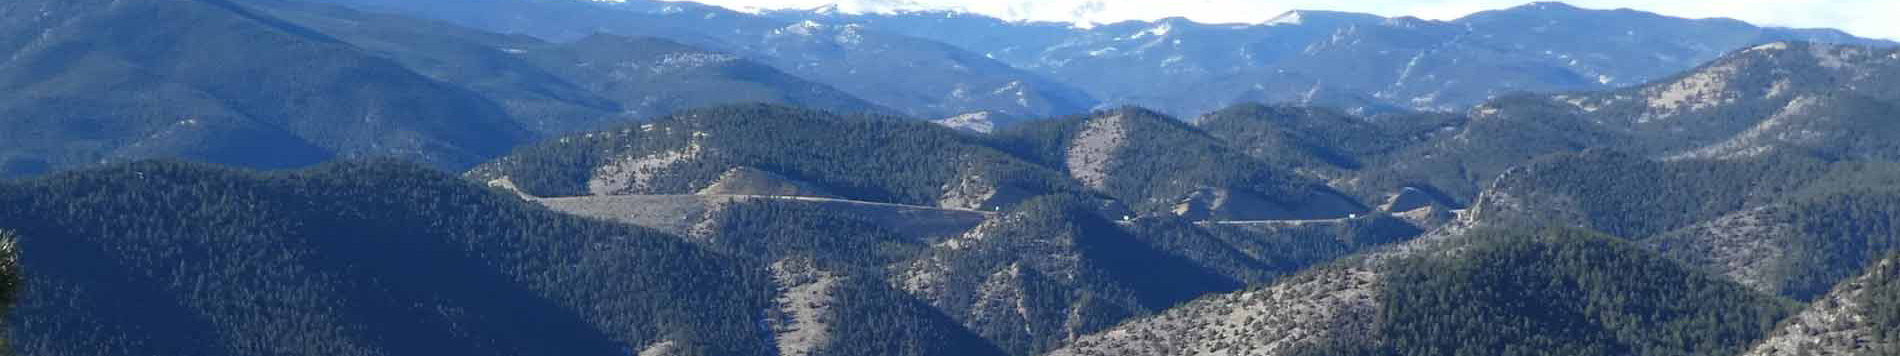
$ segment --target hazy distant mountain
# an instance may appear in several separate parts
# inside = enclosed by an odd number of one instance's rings
[[[778,103],[839,112],[884,112],[889,111],[830,87],[801,79],[735,55],[688,46],[657,38],[593,35],[569,43],[553,43],[526,36],[491,33],[441,22],[394,15],[359,12],[341,6],[280,0],[252,0],[243,2],[273,15],[337,38],[380,56],[388,57],[432,78],[466,87],[503,105],[518,122],[537,133],[553,135],[598,129],[625,122],[703,106],[751,102]]]
[[[596,36],[577,43],[557,44],[526,37],[495,34],[435,22],[357,12],[336,6],[267,0],[234,3],[223,0],[177,1],[10,3],[1,23],[10,59],[0,63],[0,85],[19,95],[0,98],[0,137],[10,144],[0,148],[0,177],[30,175],[78,165],[158,157],[172,157],[259,168],[298,167],[337,157],[394,156],[457,171],[494,157],[536,136],[594,129],[698,106],[747,102],[783,103],[841,112],[890,112],[830,87],[812,83],[738,57],[655,39]],[[152,31],[125,30],[136,24]]]
[[[398,156],[447,168],[464,167],[499,154],[529,136],[497,104],[467,90],[420,75],[397,63],[317,32],[257,13],[223,0],[44,1],[28,0],[0,4],[0,52],[9,54],[0,65],[0,85],[8,94],[0,103],[0,176],[33,174],[76,165],[150,157],[183,157],[254,167],[295,167],[339,156]]]
[[[873,30],[937,40],[956,45],[1081,88],[1108,105],[1140,105],[1176,115],[1196,115],[1240,102],[1290,102],[1343,108],[1354,113],[1368,113],[1404,109],[1459,110],[1493,96],[1516,91],[1548,92],[1606,89],[1648,82],[1694,67],[1734,49],[1766,42],[1791,40],[1889,45],[1894,43],[1853,37],[1840,31],[1763,28],[1728,19],[1689,20],[1630,10],[1586,10],[1559,3],[1535,3],[1508,9],[1483,12],[1447,22],[1322,11],[1293,11],[1261,24],[1203,24],[1177,18],[1148,22],[1134,21],[1080,29],[1065,24],[1009,22],[974,14],[936,11],[857,14],[815,11],[776,11],[771,16],[839,25],[859,24]]]
[[[570,0],[387,1],[379,0],[322,0],[378,11],[393,11],[442,20],[493,31],[530,35],[554,41],[570,41],[599,33],[663,38],[691,45],[728,52],[766,63],[786,72],[835,87],[872,102],[919,118],[937,118],[977,111],[994,111],[1020,116],[1039,117],[1083,112],[1095,106],[1095,101],[1082,91],[960,48],[920,38],[893,35],[856,26],[772,19],[700,4],[647,1],[600,3]]]

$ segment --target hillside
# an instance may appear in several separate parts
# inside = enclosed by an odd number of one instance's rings
[[[1304,171],[1318,171],[1331,176],[1335,170],[1356,170],[1364,168],[1369,160],[1421,142],[1437,131],[1462,124],[1461,118],[1426,114],[1376,118],[1351,115],[1330,108],[1246,103],[1229,107],[1198,117],[1193,125],[1255,158]]]
[[[1468,216],[1488,225],[1546,225],[1586,227],[1622,236],[1686,264],[1730,278],[1761,291],[1806,301],[1818,298],[1838,282],[1858,272],[1893,248],[1900,233],[1888,226],[1893,219],[1894,180],[1900,173],[1891,163],[1867,162],[1828,163],[1795,155],[1732,160],[1655,161],[1606,151],[1593,150],[1545,157],[1499,177]]]
[[[0,89],[18,94],[0,98],[0,142],[0,176],[32,175],[80,165],[154,157],[182,157],[228,164],[269,168],[304,166],[335,157],[395,156],[449,169],[463,168],[503,152],[528,136],[498,105],[475,94],[413,72],[400,65],[311,30],[243,9],[223,0],[157,1],[71,1],[25,0],[0,4],[0,53],[10,54],[0,65]]]
[[[1306,231],[1284,231],[1198,226],[1177,218],[1142,219],[1119,225],[1095,213],[1094,205],[1063,196],[1034,199],[961,235],[939,240],[917,257],[895,267],[892,283],[964,322],[966,326],[1014,353],[1033,354],[1068,344],[1080,336],[1095,333],[1130,318],[1159,313],[1200,296],[1231,291],[1254,283],[1264,283],[1334,258],[1416,237],[1418,229],[1377,216],[1331,224]]]
[[[269,175],[154,161],[62,174],[0,187],[0,222],[22,234],[23,267],[31,272],[23,302],[10,319],[15,346],[27,354],[280,354],[303,355],[456,354],[681,355],[763,354],[767,349],[798,350],[819,354],[998,354],[985,342],[957,332],[955,325],[897,294],[844,282],[813,287],[803,277],[827,272],[712,252],[658,232],[557,214],[420,167],[389,162],[349,163]],[[811,290],[851,301],[850,308],[815,311],[780,302]],[[812,328],[812,318],[842,321],[837,327]],[[763,324],[780,325],[762,331],[760,311],[770,311]],[[136,305],[112,302],[127,298],[145,301]],[[878,329],[851,329],[855,325],[881,325]]]
[[[1896,151],[1888,143],[1894,126],[1882,120],[1900,103],[1900,92],[1889,78],[1900,72],[1900,50],[1793,42],[1777,42],[1736,51],[1696,69],[1639,86],[1609,91],[1542,95],[1522,94],[1500,97],[1471,109],[1469,121],[1454,132],[1383,158],[1380,165],[1353,176],[1373,190],[1425,181],[1463,203],[1476,196],[1485,183],[1505,170],[1540,156],[1595,147],[1610,147],[1644,157],[1668,159],[1737,159],[1784,155],[1807,156],[1825,160],[1892,160]]]
[[[1065,344],[1074,336],[1088,333],[1132,317],[1153,313],[1201,295],[1231,291],[1247,284],[1262,283],[1344,255],[1411,239],[1423,231],[1389,216],[1369,216],[1351,220],[1286,224],[1199,225],[1177,218],[1141,219],[1117,225],[1098,213],[1100,203],[1077,197],[1040,197],[996,214],[857,202],[787,198],[691,195],[687,196],[626,196],[538,199],[553,209],[676,231],[706,248],[767,260],[808,257],[853,280],[875,280],[907,293],[1013,354],[1032,354]]]
[[[1900,301],[1900,260],[1890,256],[1868,269],[1864,274],[1847,279],[1830,293],[1784,324],[1770,337],[1742,356],[1823,355],[1865,355],[1890,354],[1900,350],[1900,306],[1894,301]]]
[[[1167,116],[1137,108],[1124,108],[1075,117],[1021,124],[992,134],[998,143],[1016,154],[1047,166],[1062,168],[1086,188],[1116,198],[1141,214],[1169,214],[1197,220],[1246,220],[1338,218],[1366,210],[1363,205],[1327,187],[1325,183],[1252,158],[1202,131]]]
[[[1461,354],[1514,355],[1732,355],[1761,337],[1780,320],[1794,313],[1796,304],[1758,293],[1728,281],[1687,269],[1634,246],[1591,233],[1574,230],[1478,230],[1450,244],[1384,258],[1350,259],[1268,285],[1240,292],[1204,298],[1153,317],[1143,318],[1084,338],[1049,355],[1177,355],[1200,354],[1306,355]]]
[[[732,170],[742,168],[766,172],[848,199],[972,210],[995,210],[1034,196],[1077,190],[1056,172],[1020,160],[984,145],[979,138],[926,122],[884,117],[850,116],[770,105],[738,105],[694,110],[615,130],[571,136],[520,149],[514,154],[475,168],[467,176],[485,182],[505,179],[528,195],[541,196],[695,194],[715,185]]]

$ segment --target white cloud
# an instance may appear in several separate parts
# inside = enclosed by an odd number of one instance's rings
[[[1523,4],[1522,0],[1107,0],[703,0],[702,2],[738,9],[751,8],[811,8],[836,3],[849,11],[883,11],[891,9],[958,9],[1013,20],[1109,23],[1125,20],[1151,20],[1166,17],[1180,16],[1203,22],[1227,23],[1231,22],[1258,23],[1294,9],[1360,12],[1391,16],[1413,16],[1442,20],[1458,18],[1477,11],[1505,8]],[[1568,2],[1579,7],[1607,9],[1630,8],[1689,18],[1728,17],[1764,25],[1799,27],[1838,28],[1861,36],[1900,39],[1900,22],[1887,18],[1900,14],[1900,0],[1576,0]]]

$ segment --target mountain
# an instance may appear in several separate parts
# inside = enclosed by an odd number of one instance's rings
[[[1029,117],[1063,115],[1088,111],[1096,102],[1082,91],[965,50],[928,40],[873,31],[857,26],[841,26],[767,18],[699,4],[646,1],[608,3],[562,0],[500,1],[430,1],[324,0],[374,11],[396,12],[442,20],[490,31],[530,35],[553,41],[570,41],[599,33],[662,38],[694,46],[716,50],[765,63],[793,75],[823,83],[869,101],[914,117],[937,118],[978,111],[994,111]]]
[[[19,232],[28,278],[21,306],[10,316],[13,344],[26,354],[223,355],[255,354],[326,355],[436,354],[701,355],[762,354],[775,350],[791,354],[1000,355],[992,345],[965,332],[939,313],[881,285],[831,279],[822,267],[715,252],[658,232],[555,213],[445,174],[409,164],[383,161],[333,164],[306,170],[268,175],[172,162],[144,162],[66,173],[0,186],[0,223]],[[850,301],[850,308],[827,308],[802,303],[814,296]]]
[[[1325,183],[1251,158],[1215,138],[1176,119],[1140,108],[1124,108],[1062,119],[1045,120],[1018,125],[991,135],[1005,148],[1032,161],[1063,170],[1084,187],[1117,199],[1140,214],[1167,214],[1202,220],[1328,219],[1346,217],[1365,210],[1363,205],[1327,187]]]
[[[1108,105],[1140,105],[1176,115],[1200,114],[1241,102],[1287,102],[1343,108],[1352,113],[1373,113],[1412,109],[1459,111],[1495,96],[1519,91],[1556,92],[1611,89],[1661,79],[1712,60],[1734,49],[1774,41],[1803,41],[1888,46],[1893,42],[1858,38],[1835,30],[1765,28],[1727,19],[1686,20],[1626,9],[1593,10],[1546,2],[1478,13],[1451,21],[1432,21],[1409,17],[1386,18],[1367,14],[1298,10],[1260,24],[1202,24],[1178,18],[1116,23],[1083,29],[1065,24],[1005,21],[968,13],[929,11],[854,14],[831,12],[777,11],[771,15],[789,20],[810,20],[837,26],[862,25],[868,29],[943,41],[1076,86]]]
[[[598,34],[563,43],[553,43],[527,36],[495,34],[449,24],[394,15],[365,13],[334,5],[278,0],[250,0],[243,3],[275,17],[313,29],[404,65],[434,79],[466,87],[500,104],[523,126],[541,135],[556,135],[600,129],[621,123],[703,106],[752,102],[776,103],[843,112],[890,112],[828,86],[813,83],[731,54],[697,48],[662,39]]]
[[[561,211],[631,223],[677,233],[709,249],[773,261],[809,256],[841,279],[878,281],[912,296],[1011,354],[1036,354],[1132,317],[1155,313],[1200,296],[1262,283],[1335,258],[1418,236],[1428,227],[1383,212],[1373,212],[1316,182],[1259,164],[1212,165],[1253,161],[1177,120],[1135,108],[1061,120],[1027,123],[987,136],[968,134],[934,124],[897,118],[844,116],[768,105],[742,105],[691,111],[616,130],[576,135],[528,148],[470,171],[466,177],[508,190]],[[1080,132],[1109,120],[1122,147],[1104,150],[1103,177],[1117,177],[1103,190],[1068,165],[1078,152],[1093,152]],[[1144,189],[1177,189],[1189,201],[1152,206],[1129,203],[1143,214],[1130,214],[1122,202],[1147,202]],[[1178,205],[1204,211],[1176,211]]]
[[[1324,107],[1243,103],[1204,115],[1194,120],[1194,126],[1255,158],[1324,178],[1338,178],[1345,172],[1363,169],[1374,160],[1412,146],[1426,143],[1437,133],[1462,126],[1464,118],[1458,115],[1425,113],[1382,116],[1359,116]]]
[[[1896,155],[1885,139],[1893,126],[1883,120],[1900,100],[1890,78],[1900,66],[1900,50],[1792,42],[1778,42],[1735,51],[1702,67],[1644,85],[1611,91],[1537,95],[1525,94],[1504,96],[1473,108],[1463,126],[1378,160],[1387,163],[1353,174],[1357,187],[1341,187],[1348,190],[1388,191],[1397,186],[1425,183],[1464,203],[1473,198],[1487,181],[1507,169],[1543,155],[1606,146],[1640,156],[1662,159],[1741,159],[1782,154],[1807,156],[1825,160],[1887,160]]]
[[[399,64],[317,32],[266,16],[222,0],[156,1],[27,1],[0,4],[0,51],[10,55],[0,65],[0,87],[13,94],[0,100],[0,148],[0,176],[31,175],[79,165],[154,157],[184,157],[228,164],[273,168],[309,165],[334,157],[395,156],[452,169],[470,166],[528,138],[528,133],[509,119],[501,106],[467,90],[420,75]]]
[[[396,156],[457,172],[540,136],[592,130],[694,107],[749,102],[783,103],[842,112],[892,112],[827,86],[813,83],[739,57],[662,40],[599,35],[571,43],[552,43],[525,36],[497,34],[412,18],[364,13],[337,6],[277,0],[196,0],[118,5],[88,1],[48,5],[38,1],[9,4],[5,32],[11,57],[0,68],[1,84],[23,94],[1,101],[0,137],[17,144],[0,149],[0,177],[29,176],[80,165],[153,158],[184,158],[246,167],[283,168],[304,166],[334,158]],[[126,23],[160,30],[126,34]]]
[[[1890,354],[1900,349],[1900,307],[1893,302],[1900,299],[1900,260],[1890,256],[1861,275],[1844,282],[1831,293],[1786,323],[1769,338],[1742,356],[1818,355],[1861,355]]]
[[[1262,283],[1344,255],[1410,239],[1424,232],[1412,224],[1383,214],[1338,221],[1195,223],[1175,217],[1147,218],[1117,222],[1101,214],[1101,202],[1081,196],[1042,196],[994,213],[835,200],[700,195],[696,196],[631,196],[537,199],[558,210],[675,231],[709,249],[773,261],[806,258],[828,268],[832,277],[856,281],[882,281],[886,288],[902,291],[1012,354],[1035,354],[1067,343],[1076,335],[1088,334],[1130,318],[1158,312],[1201,295],[1233,291],[1247,284]],[[833,298],[816,302],[834,308],[854,308],[852,303]]]
[[[1056,172],[1016,158],[986,145],[980,138],[925,122],[891,117],[842,115],[771,105],[740,105],[694,110],[615,130],[571,136],[520,149],[514,154],[475,168],[468,176],[481,181],[505,181],[531,196],[552,197],[596,195],[673,195],[698,193],[728,180],[735,169],[759,170],[831,195],[856,200],[961,209],[992,211],[1040,195],[1080,190]]]
[[[1210,353],[1277,355],[1481,354],[1494,355],[1733,355],[1764,336],[1778,321],[1793,314],[1798,304],[1749,290],[1737,284],[1689,269],[1629,244],[1580,230],[1480,230],[1453,241],[1378,257],[1350,259],[1257,288],[1206,298],[1087,337],[1048,355],[1180,355]]]

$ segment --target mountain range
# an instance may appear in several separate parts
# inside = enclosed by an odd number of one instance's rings
[[[1115,23],[1083,29],[1060,23],[1014,22],[967,13],[936,11],[855,14],[825,11],[780,11],[768,13],[775,17],[857,25],[956,45],[1080,88],[1109,105],[1139,105],[1175,115],[1196,115],[1241,102],[1293,102],[1342,108],[1359,114],[1406,110],[1458,111],[1492,97],[1519,91],[1552,92],[1612,89],[1656,80],[1699,65],[1736,48],[1773,41],[1808,41],[1893,47],[1893,42],[1858,38],[1836,30],[1764,28],[1729,19],[1690,20],[1631,10],[1593,10],[1546,2],[1478,13],[1445,22],[1406,17],[1388,18],[1366,14],[1297,10],[1260,24],[1202,24],[1179,18]]]
[[[1594,355],[1890,355],[1900,351],[1900,153],[1893,119],[1900,116],[1900,48],[1834,31],[1785,29],[1538,3],[1443,22],[1303,10],[1260,25],[1207,25],[1177,19],[1092,26],[1012,22],[952,12],[736,11],[689,3],[546,0],[390,1],[362,0],[17,0],[0,4],[0,136],[0,287],[5,347],[33,355]]]

